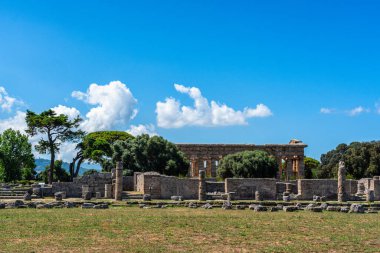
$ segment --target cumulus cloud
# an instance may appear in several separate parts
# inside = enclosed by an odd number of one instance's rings
[[[72,97],[76,98],[96,107],[92,108],[87,114],[82,126],[83,130],[90,132],[111,129],[116,126],[126,124],[137,115],[137,108],[136,110],[137,101],[127,86],[119,81],[113,81],[106,85],[91,84],[86,92],[76,91],[72,92]]]
[[[125,131],[134,136],[142,135],[143,134],[147,134],[151,136],[153,136],[157,135],[154,125],[150,124],[148,125],[144,125],[140,124],[138,125],[131,125],[129,129],[127,131]]]
[[[54,111],[59,115],[59,114],[63,114],[68,116],[69,120],[73,120],[74,119],[78,116],[80,116],[80,111],[73,107],[62,106],[64,105],[59,105],[50,109],[52,109]]]
[[[242,111],[233,109],[225,104],[220,104],[214,101],[208,102],[207,98],[203,97],[200,90],[196,87],[188,87],[178,84],[174,84],[175,89],[179,92],[188,95],[194,102],[193,106],[181,106],[181,103],[177,100],[173,98],[166,98],[164,102],[160,101],[156,103],[157,125],[164,128],[178,128],[186,126],[218,126],[241,125],[247,124],[247,119],[257,117],[267,117],[272,115],[271,111],[265,104],[259,104],[254,108],[246,108]]]
[[[13,106],[17,104],[23,104],[23,102],[13,97],[10,97],[4,87],[0,86],[0,107],[2,111],[5,111],[10,112]]]
[[[371,111],[370,110],[365,108],[361,106],[357,106],[359,107],[356,107],[352,109],[347,112],[349,116],[356,116],[363,113],[367,113]]]
[[[5,119],[0,120],[0,131],[1,133],[6,130],[10,128],[17,130],[24,133],[26,132],[24,131],[27,127],[25,119],[26,115],[26,113],[21,111],[17,111],[15,115],[15,116]]]

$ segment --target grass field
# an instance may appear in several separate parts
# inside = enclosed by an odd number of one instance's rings
[[[272,213],[268,212],[258,213],[248,210],[230,210],[214,209],[210,210],[181,208],[153,209],[140,209],[136,207],[124,207],[105,210],[81,209],[6,209],[0,210],[0,252],[171,252],[175,251],[190,252],[380,252],[380,214],[350,214],[326,212],[322,213],[312,213],[301,211],[293,213],[277,212]]]

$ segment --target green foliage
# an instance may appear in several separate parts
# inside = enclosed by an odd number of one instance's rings
[[[26,122],[28,127],[26,131],[30,136],[34,136],[40,133],[41,134],[46,135],[47,139],[41,139],[35,147],[38,152],[42,154],[50,153],[51,157],[51,162],[50,167],[48,173],[48,181],[50,184],[53,180],[53,175],[55,156],[56,153],[59,152],[60,145],[64,142],[76,142],[84,136],[84,132],[77,129],[79,125],[82,120],[79,116],[72,120],[69,120],[68,116],[63,114],[57,115],[53,110],[49,109],[50,110],[45,111],[40,114],[37,114],[33,112],[28,110],[26,117]]]
[[[122,161],[124,170],[128,171],[128,174],[135,172],[155,171],[167,175],[176,175],[174,176],[184,175],[188,172],[189,164],[183,153],[179,151],[176,145],[158,136],[148,137],[150,136],[145,134],[135,137],[137,138],[130,138],[124,141],[117,141],[113,146],[113,158],[112,156],[113,165],[114,167],[117,161]],[[109,169],[111,165],[107,167]]]
[[[31,145],[28,141],[28,137],[26,135],[22,135],[19,131],[8,129],[3,132],[0,136],[0,180],[7,182],[19,180],[22,178],[22,168],[35,168],[34,157],[32,153]]]
[[[304,160],[305,168],[304,172],[305,174],[305,178],[307,179],[311,179],[315,177],[313,174],[317,171],[320,165],[320,162],[317,160],[310,157],[305,157]]]
[[[98,171],[94,169],[90,169],[86,171],[83,173],[83,176],[90,175],[96,173],[98,173]]]
[[[129,139],[134,138],[133,136],[125,132],[119,131],[101,131],[99,132],[94,132],[87,135],[83,138],[82,147],[83,157],[91,161],[99,163],[103,166],[104,163],[111,158],[113,153],[112,149],[112,145],[117,141],[125,141]]]
[[[34,168],[23,168],[21,172],[21,176],[22,180],[34,180],[36,179],[36,175],[37,173]]]
[[[223,179],[232,177],[239,178],[271,178],[276,176],[277,170],[278,168],[276,160],[273,156],[271,156],[266,152],[257,150],[255,151],[245,151],[234,154],[226,155],[221,161],[217,170],[218,177],[223,178]]]
[[[62,166],[63,163],[62,160],[56,160],[54,163],[53,177],[53,181],[67,182],[70,181],[70,176]],[[48,173],[50,168],[49,166],[46,166],[46,169],[38,174],[37,176],[37,180],[42,181],[44,181],[46,184],[48,181],[49,177]]]
[[[332,150],[321,156],[321,163],[319,177],[322,178],[333,178],[337,177],[337,172],[338,168],[339,160],[343,159],[345,163],[346,167],[347,178],[351,178],[358,179],[366,177],[372,177],[380,174],[380,141],[373,141],[371,142],[354,142],[349,145],[343,144],[338,145],[336,149]]]

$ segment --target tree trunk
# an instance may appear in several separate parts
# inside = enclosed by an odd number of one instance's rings
[[[55,159],[55,155],[54,150],[51,150],[51,155],[50,168],[48,174],[48,184],[52,184],[53,180],[54,166]]]
[[[81,164],[83,162],[84,158],[82,156],[78,161],[76,169],[74,176],[75,177],[77,177],[78,176]]]

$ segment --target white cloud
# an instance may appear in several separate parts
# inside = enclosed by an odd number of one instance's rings
[[[111,129],[118,125],[126,124],[135,117],[138,111],[136,110],[137,101],[127,86],[119,81],[113,81],[106,85],[91,84],[86,92],[86,93],[79,91],[74,91],[72,94],[73,97],[83,101],[91,105],[97,105],[97,107],[92,108],[87,114],[82,126],[85,131],[90,132]]]
[[[54,111],[59,115],[59,114],[63,114],[68,116],[69,120],[73,120],[74,119],[78,116],[80,116],[80,111],[73,107],[62,106],[64,105],[59,105],[50,109],[52,109]]]
[[[357,106],[359,107],[356,107],[352,109],[347,112],[349,116],[356,116],[363,113],[367,113],[371,111],[370,110],[365,108],[361,106]]]
[[[200,90],[195,87],[188,87],[178,84],[174,84],[175,89],[179,92],[189,95],[194,101],[194,106],[181,106],[180,102],[173,98],[166,98],[164,102],[160,101],[156,103],[157,125],[164,128],[179,128],[185,126],[217,126],[240,125],[248,124],[247,123],[246,119],[256,117],[267,117],[272,115],[271,110],[263,104],[259,104],[254,108],[246,108],[242,111],[236,110],[224,104],[220,104],[214,101],[208,102],[207,98],[203,97]]]
[[[129,130],[125,131],[134,136],[142,135],[143,134],[147,134],[151,136],[153,136],[157,135],[154,125],[150,124],[148,125],[144,125],[140,124],[138,125],[131,125]]]
[[[1,133],[6,130],[10,128],[15,129],[13,130],[18,130],[23,133],[25,133],[25,131],[24,131],[27,127],[25,119],[26,115],[26,113],[21,111],[17,111],[15,116],[5,119],[0,120],[0,131]]]
[[[5,111],[10,112],[13,106],[17,104],[23,104],[23,102],[13,97],[10,97],[4,87],[0,86],[0,107],[2,111]]]
[[[320,111],[320,113],[325,114],[330,114],[334,112],[334,109],[328,108],[321,108]]]

